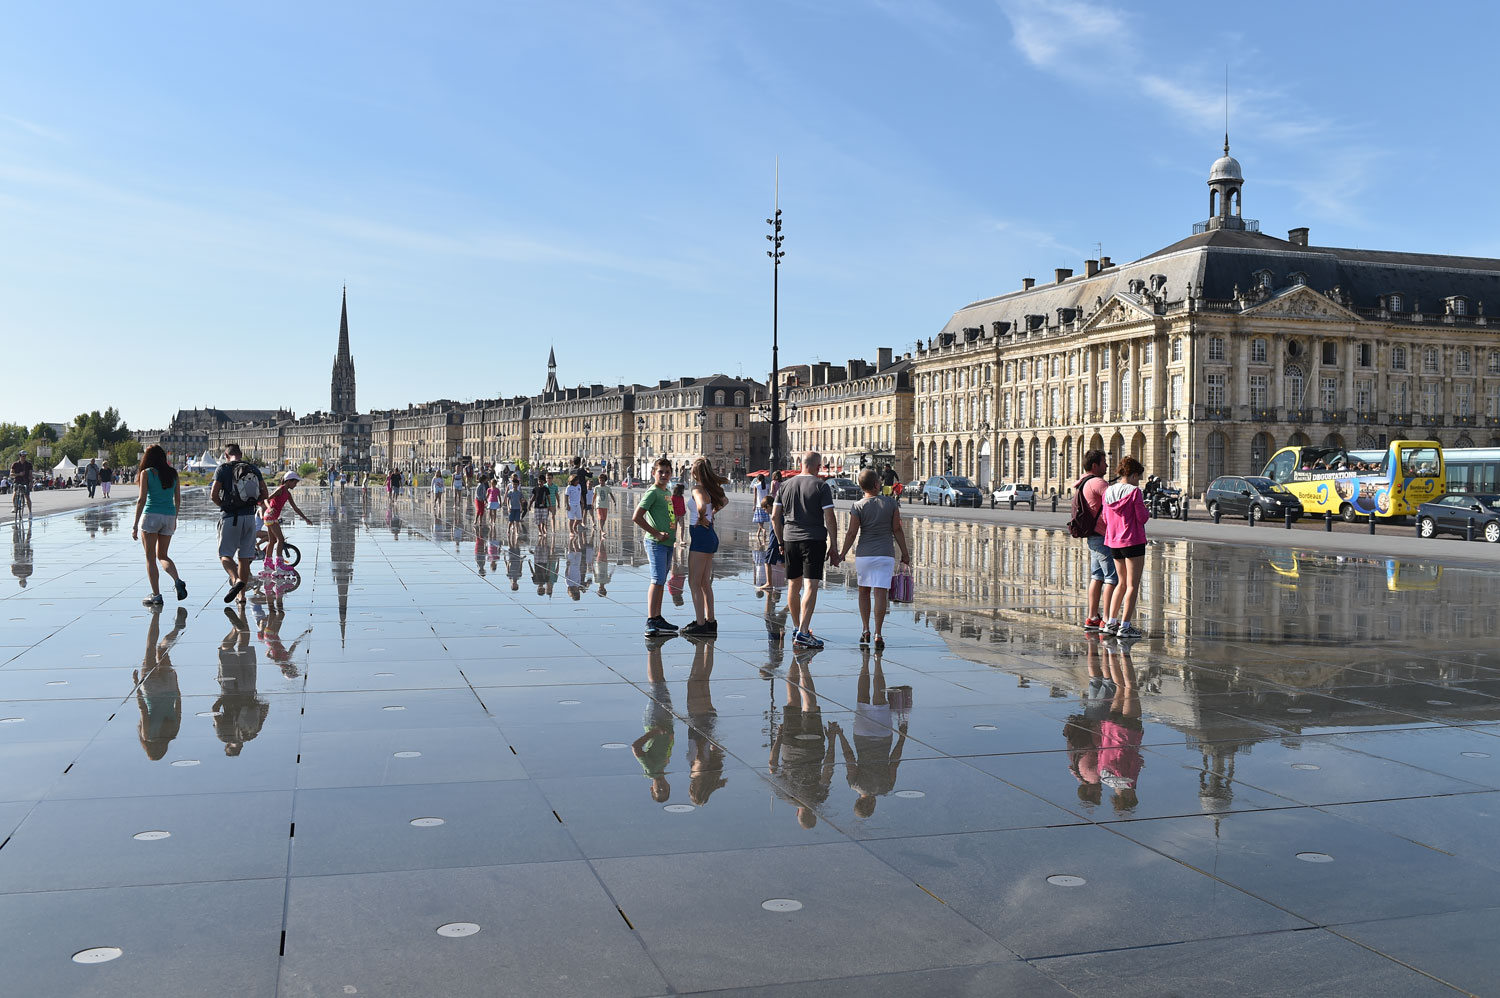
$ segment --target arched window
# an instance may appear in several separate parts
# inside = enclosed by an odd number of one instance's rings
[[[1407,351],[1405,347],[1401,346],[1392,346],[1390,356],[1392,370],[1399,370],[1403,371],[1407,369]]]
[[[746,396],[744,391],[737,391],[734,396],[734,406],[744,406],[746,403]]]
[[[1287,366],[1285,373],[1285,385],[1287,406],[1293,408],[1300,408],[1302,404],[1305,388],[1304,376],[1301,368],[1297,364]]]
[[[1206,471],[1207,479],[1211,481],[1225,474],[1226,458],[1226,436],[1221,432],[1215,431],[1209,434],[1206,443]]]
[[[1268,433],[1263,432],[1257,434],[1252,440],[1251,447],[1250,464],[1255,474],[1259,474],[1269,459],[1272,449],[1272,439]]]
[[[1058,478],[1059,466],[1059,449],[1057,440],[1049,437],[1047,446],[1048,450],[1047,467],[1047,478],[1054,481]]]
[[[1015,461],[1016,469],[1015,474],[1017,482],[1023,482],[1027,480],[1027,471],[1025,445],[1023,441],[1017,440],[1014,446]]]

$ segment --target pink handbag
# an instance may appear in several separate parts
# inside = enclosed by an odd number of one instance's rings
[[[914,580],[910,570],[900,570],[893,576],[890,591],[890,601],[898,603],[911,603],[914,599]]]

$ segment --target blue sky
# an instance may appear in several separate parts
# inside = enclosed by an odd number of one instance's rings
[[[1093,3],[1082,0],[560,3],[9,4],[0,44],[0,312],[5,372],[0,419],[32,423],[116,404],[133,427],[160,427],[177,406],[326,408],[341,286],[347,283],[361,408],[536,392],[552,345],[564,384],[639,381],[722,370],[756,375],[769,367],[770,277],[764,237],[777,155],[787,238],[781,286],[782,360],[843,360],[932,335],[958,306],[1102,253],[1124,261],[1176,241],[1207,213],[1206,173],[1222,142],[1224,67],[1231,79],[1231,143],[1246,172],[1245,213],[1274,235],[1307,224],[1313,243],[1499,256],[1488,62],[1476,53],[1497,28],[1494,4],[1316,4]]]

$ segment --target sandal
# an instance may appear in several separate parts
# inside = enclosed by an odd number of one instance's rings
[[[871,635],[869,631],[863,631],[859,640],[859,646],[868,646],[871,641]]]
[[[877,651],[882,651],[885,647],[885,642],[882,635],[876,635],[874,639],[874,649]]]

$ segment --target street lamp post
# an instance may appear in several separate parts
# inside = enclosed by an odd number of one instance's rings
[[[642,479],[646,478],[646,467],[645,462],[648,450],[646,442],[645,429],[647,422],[644,416],[638,416],[636,422],[636,445],[637,477]]]
[[[533,445],[531,455],[531,463],[533,468],[532,475],[534,480],[539,480],[537,476],[542,464],[540,453],[544,432],[540,426],[533,429]]]
[[[771,377],[771,419],[769,453],[769,471],[774,474],[781,459],[779,384],[778,380],[779,360],[779,267],[784,254],[782,250],[782,212],[779,206],[779,166],[778,162],[773,203],[773,217],[766,220],[773,232],[765,238],[773,243],[773,249],[766,254],[773,260],[773,335]]]
[[[588,441],[591,429],[591,425],[590,421],[584,420],[581,425],[583,437],[583,452],[581,456],[583,466],[586,470],[589,465],[589,456],[590,454]]]

